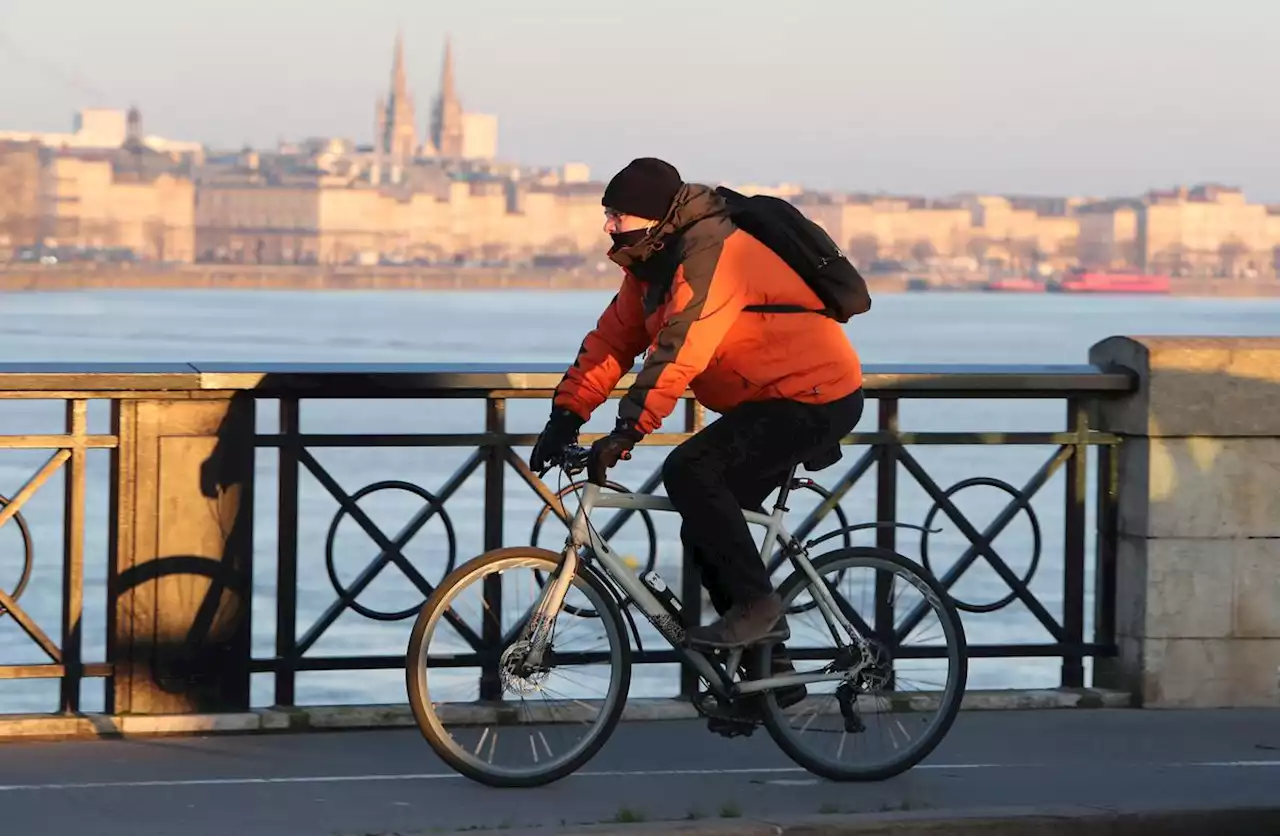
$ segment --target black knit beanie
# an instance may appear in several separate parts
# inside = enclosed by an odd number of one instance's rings
[[[680,174],[672,165],[656,158],[639,158],[634,160],[615,175],[606,187],[602,200],[602,206],[616,211],[655,221],[663,220],[683,183]]]

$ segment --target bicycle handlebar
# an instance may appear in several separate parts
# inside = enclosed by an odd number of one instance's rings
[[[566,446],[560,454],[549,461],[548,466],[539,476],[541,477],[553,467],[559,465],[567,475],[572,476],[587,470],[590,453],[590,448],[575,444]],[[627,460],[631,458],[630,450],[622,454],[622,459]]]
[[[590,448],[577,445],[569,445],[563,451],[554,464],[558,463],[568,475],[574,475],[583,471],[587,468],[590,452]]]

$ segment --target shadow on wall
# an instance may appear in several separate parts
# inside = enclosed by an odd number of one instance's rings
[[[109,657],[116,665],[115,683],[108,696],[107,712],[149,714],[248,710],[253,537],[254,401],[248,392],[207,400],[142,401],[121,404],[120,468],[131,468],[133,478],[121,481],[118,513],[113,514],[110,590],[112,598]]]

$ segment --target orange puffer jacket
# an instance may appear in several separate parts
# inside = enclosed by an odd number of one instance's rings
[[[638,355],[645,353],[644,365],[619,406],[619,422],[647,435],[657,429],[688,388],[705,407],[721,414],[744,402],[775,398],[822,404],[847,396],[862,386],[861,360],[839,322],[817,313],[763,313],[743,310],[751,305],[797,305],[817,311],[823,304],[802,278],[759,241],[731,223],[724,201],[709,187],[689,183],[681,189],[666,219],[643,241],[629,248],[611,250],[608,256],[624,269],[623,284],[582,344],[574,362],[555,391],[554,402],[585,419],[604,402]]]

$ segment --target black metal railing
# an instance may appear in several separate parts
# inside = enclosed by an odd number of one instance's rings
[[[295,705],[299,672],[402,668],[404,654],[318,655],[315,647],[346,611],[381,622],[409,619],[418,605],[385,612],[359,598],[381,571],[394,564],[423,599],[434,589],[431,580],[403,555],[407,543],[434,519],[444,528],[446,563],[429,573],[439,578],[468,555],[460,555],[448,502],[478,474],[483,480],[482,550],[530,542],[505,529],[507,478],[514,474],[543,503],[531,535],[552,515],[565,519],[562,495],[531,472],[519,450],[533,444],[535,433],[508,430],[508,403],[548,397],[563,370],[544,367],[338,366],[289,365],[249,368],[210,364],[80,369],[47,366],[0,367],[0,398],[59,399],[68,402],[68,431],[60,436],[0,436],[0,447],[53,448],[55,457],[20,492],[0,501],[0,527],[8,523],[19,533],[23,551],[19,582],[0,576],[0,620],[11,618],[50,657],[48,665],[0,665],[0,679],[49,677],[63,680],[61,711],[77,711],[82,676],[117,677],[119,642],[110,642],[102,662],[81,664],[79,615],[83,593],[84,450],[101,446],[113,455],[112,514],[119,515],[115,494],[128,479],[148,478],[118,464],[131,435],[120,430],[121,404],[143,400],[224,396],[279,404],[276,432],[257,431],[247,443],[277,455],[275,653],[244,660],[246,670],[274,675],[274,704]],[[847,438],[852,463],[817,474],[812,489],[821,501],[793,530],[804,538],[830,517],[870,518],[841,505],[850,492],[875,472],[875,520],[897,520],[904,484],[915,485],[931,502],[923,528],[945,517],[968,541],[957,561],[944,570],[927,534],[920,535],[918,560],[936,572],[969,624],[1018,601],[1051,639],[1043,642],[970,642],[972,658],[1060,657],[1062,687],[1083,687],[1087,657],[1114,655],[1114,583],[1117,438],[1090,428],[1091,403],[1132,390],[1130,377],[1087,366],[1035,367],[1013,366],[868,366],[866,392],[877,403],[875,428]],[[477,400],[484,403],[484,430],[472,433],[303,433],[303,401],[394,398]],[[70,461],[66,501],[62,644],[50,640],[21,608],[32,561],[39,557],[21,507],[47,476],[47,472]],[[1064,428],[1037,432],[915,432],[900,427],[900,405],[914,399],[1056,400],[1066,405]],[[470,455],[435,490],[414,483],[412,472],[347,491],[315,454],[323,448],[472,448]],[[336,596],[316,620],[299,630],[299,577],[320,571],[314,563],[300,563],[300,479],[306,472],[339,504],[326,539],[324,562]],[[1022,485],[980,473],[945,487],[926,469],[915,449],[941,445],[1011,445],[1048,450],[1039,468]],[[1032,501],[1059,471],[1065,473],[1060,617],[1030,589],[1045,545]],[[363,529],[379,550],[353,581],[343,582],[334,569],[334,530],[347,517]],[[407,492],[423,503],[417,514],[397,533],[383,532],[361,507],[361,500],[384,489]],[[958,509],[956,495],[975,486],[1001,491],[1008,497],[994,519],[981,530]],[[1015,572],[993,542],[1021,514],[1032,529],[1032,554],[1026,571]],[[991,568],[1008,589],[993,601],[965,600],[953,587],[981,561]],[[454,626],[473,649],[477,667],[489,666],[501,636],[487,627],[478,631],[460,621]],[[112,433],[90,435],[84,427],[84,404],[98,398],[112,402]],[[700,408],[686,400],[682,432],[655,433],[644,446],[678,444],[703,424]],[[679,584],[686,612],[702,611],[702,594],[695,570],[686,564]],[[1089,536],[1095,537],[1094,631],[1086,637],[1087,547]],[[1089,449],[1097,449],[1095,531],[1088,531]],[[878,528],[876,545],[896,549],[901,545],[895,528]],[[671,662],[672,653],[641,649],[637,663]],[[602,532],[610,538],[638,512],[620,512]],[[650,493],[661,484],[658,469],[636,489]],[[651,567],[659,534],[646,522]],[[913,613],[899,631],[907,632],[923,613]],[[694,683],[685,675],[680,690],[687,693]]]

